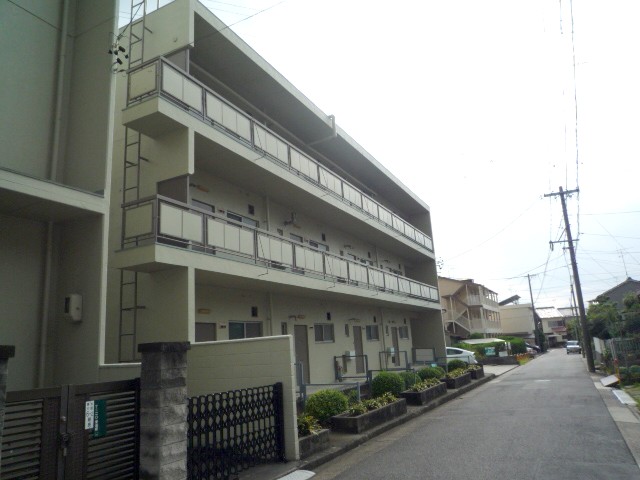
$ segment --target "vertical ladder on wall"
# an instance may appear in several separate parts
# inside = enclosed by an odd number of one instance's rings
[[[146,307],[139,304],[139,272],[121,269],[120,274],[119,311],[119,352],[118,357],[120,362],[133,361],[138,360],[137,347],[137,334],[138,312]],[[126,215],[126,203],[140,200],[141,163],[149,160],[142,155],[142,134],[135,130],[125,127],[124,146],[124,162],[122,192],[122,214]],[[129,36],[128,65],[129,69],[142,64],[144,60],[144,41],[146,30],[146,0],[131,0],[130,21],[128,28]]]

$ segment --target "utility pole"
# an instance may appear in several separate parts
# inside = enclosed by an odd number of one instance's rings
[[[585,352],[588,368],[590,372],[595,372],[595,368],[591,343],[591,339],[588,330],[586,315],[577,264],[574,246],[567,212],[565,196],[580,191],[577,189],[564,192],[562,187],[559,187],[559,192],[552,193],[543,195],[546,197],[555,196],[560,196],[562,207],[570,254],[578,304],[583,343],[583,348]]]
[[[536,343],[538,344],[542,351],[546,351],[544,339],[544,334],[541,322],[535,311],[530,278],[530,274],[527,274],[530,296],[531,305],[534,322],[534,324]]]

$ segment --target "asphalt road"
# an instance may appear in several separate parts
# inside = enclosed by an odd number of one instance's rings
[[[555,479],[640,480],[640,471],[579,355],[566,355],[564,350],[554,350],[417,419],[371,440],[362,446],[318,468],[314,480],[389,479],[467,479],[471,480],[532,479]]]

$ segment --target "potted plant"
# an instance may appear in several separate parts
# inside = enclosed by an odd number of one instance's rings
[[[475,380],[484,377],[484,370],[483,365],[479,364],[470,364],[466,369],[470,374],[471,372],[471,378]]]
[[[458,388],[471,382],[471,374],[464,369],[458,368],[448,372],[444,379],[448,389],[456,389]]]
[[[431,378],[426,380],[418,382],[411,386],[408,390],[401,392],[401,396],[406,399],[407,403],[411,405],[423,405],[440,396],[445,394],[447,390],[446,384],[439,379]]]
[[[302,415],[297,418],[298,438],[300,458],[305,458],[316,452],[326,449],[329,445],[329,429],[323,429],[320,425],[316,418],[310,415]]]
[[[331,418],[331,427],[334,431],[349,433],[360,433],[406,413],[407,409],[407,404],[405,398],[397,399],[392,393],[388,392],[381,396],[360,402],[353,405],[345,412]]]

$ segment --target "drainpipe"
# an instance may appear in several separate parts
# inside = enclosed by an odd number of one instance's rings
[[[49,179],[55,181],[57,177],[62,118],[62,108],[65,72],[66,68],[66,54],[70,0],[65,0],[63,4],[59,45],[59,54],[57,72],[53,127],[51,146],[51,155],[49,173]],[[39,357],[37,384],[41,389],[45,383],[45,375],[47,342],[49,323],[49,310],[52,268],[53,246],[53,233],[54,223],[50,219],[47,223],[45,260],[45,268],[43,276],[43,293],[41,310]]]

